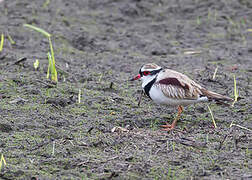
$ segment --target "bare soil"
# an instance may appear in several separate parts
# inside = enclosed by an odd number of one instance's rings
[[[0,55],[0,151],[8,164],[1,168],[0,179],[252,179],[252,59],[252,2],[248,0],[168,0],[77,0],[73,1],[63,0],[45,1],[17,0],[2,0],[0,4],[0,32],[5,34],[3,50]],[[217,125],[215,129],[206,104],[187,106],[174,132],[167,133],[160,130],[160,125],[173,120],[176,114],[176,109],[156,105],[144,96],[139,108],[137,104],[141,89],[141,82],[130,82],[126,81],[138,73],[139,67],[149,61],[184,73],[210,90],[232,97],[234,93],[234,74],[236,77],[237,85],[241,99],[233,107],[210,104]],[[48,62],[47,55],[49,49],[48,40],[41,34],[23,26],[26,23],[35,25],[51,33],[54,49],[59,81],[57,85],[46,79]],[[33,64],[37,58],[40,62],[39,69],[35,70]],[[8,35],[14,40],[16,44],[11,44]],[[79,89],[81,93],[81,102],[78,103]],[[217,67],[216,79],[212,78]]]

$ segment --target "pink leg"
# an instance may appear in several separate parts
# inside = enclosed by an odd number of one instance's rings
[[[175,128],[173,127],[175,127],[177,122],[180,117],[180,116],[183,111],[183,107],[179,105],[178,108],[178,113],[176,117],[173,121],[171,125],[167,122],[166,125],[161,125],[161,127],[165,128],[161,130],[165,131],[169,131],[173,129]]]

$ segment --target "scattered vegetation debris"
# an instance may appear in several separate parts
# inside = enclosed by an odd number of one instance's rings
[[[87,132],[87,133],[91,133],[91,132],[94,128],[95,127],[90,127],[88,131]]]
[[[28,59],[25,57],[23,57],[17,60],[17,61],[12,64],[14,65],[18,65],[22,62],[26,61]]]
[[[24,104],[22,103],[29,101],[20,97],[17,98],[11,101],[8,102],[11,104],[17,104],[15,103],[20,104]]]
[[[216,77],[217,72],[218,68],[218,65],[215,69],[212,79],[214,80]]]
[[[208,104],[207,106],[211,115],[211,117],[213,122],[214,128],[217,128],[217,126],[215,122],[215,120],[211,109],[210,108]]]
[[[252,129],[250,129],[246,127],[240,126],[242,125],[234,124],[233,121],[230,125],[230,129],[232,126],[240,127],[238,128],[244,129],[248,131],[252,132]]]
[[[187,55],[193,55],[203,53],[199,50],[194,50],[196,51],[184,51],[184,54]]]
[[[54,88],[58,87],[56,85],[58,84],[54,83],[56,82],[50,81],[49,80],[45,82],[39,79],[36,79],[36,83],[37,82],[41,83],[45,85],[45,88]]]
[[[121,132],[119,133],[124,132],[129,132],[129,130],[125,128],[117,126],[115,128],[114,126],[111,130],[112,133],[117,132]]]
[[[112,89],[114,84],[115,83],[111,82],[109,88]]]

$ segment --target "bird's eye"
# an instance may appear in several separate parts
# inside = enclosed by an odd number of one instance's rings
[[[145,76],[149,75],[151,73],[148,71],[144,71],[143,74]]]

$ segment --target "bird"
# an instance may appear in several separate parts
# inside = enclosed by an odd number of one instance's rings
[[[149,63],[142,66],[141,67],[138,75],[129,81],[133,81],[141,79],[142,83],[142,88],[145,94],[152,100],[157,104],[165,105],[174,107],[178,106],[178,111],[177,115],[171,124],[167,123],[160,126],[164,128],[161,130],[168,131],[173,130],[183,111],[183,106],[186,106],[192,104],[203,102],[215,101],[218,104],[227,104],[224,102],[230,102],[234,100],[229,97],[208,90],[197,83],[184,74],[171,69],[164,69],[160,66],[154,63]]]

